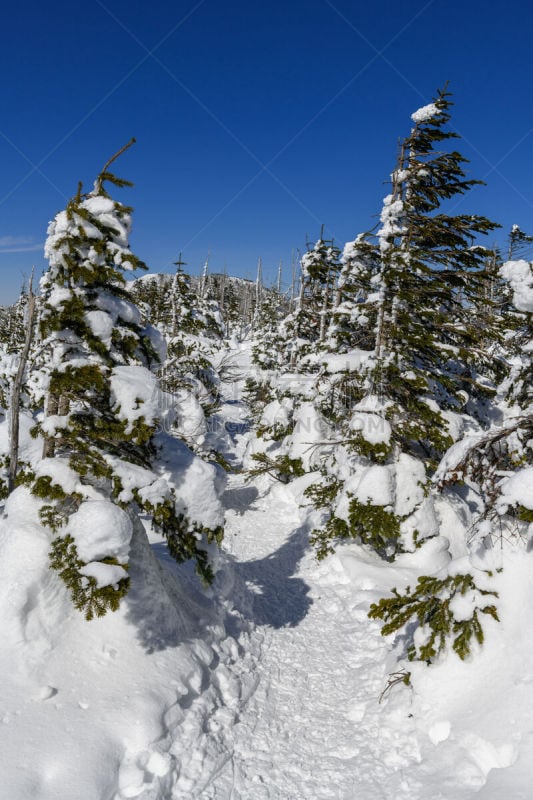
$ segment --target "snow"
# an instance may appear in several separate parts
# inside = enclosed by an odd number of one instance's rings
[[[339,543],[335,554],[317,563],[307,537],[324,518],[306,504],[305,488],[321,477],[314,471],[285,486],[263,478],[247,483],[238,471],[230,477],[225,496],[226,538],[214,585],[205,591],[193,575],[192,565],[171,563],[163,539],[148,529],[150,545],[138,517],[98,496],[96,487],[82,486],[65,459],[37,461],[43,443],[30,439],[31,415],[23,414],[23,447],[36,464],[37,475],[48,475],[69,494],[82,493],[81,505],[60,533],[71,533],[86,564],[81,571],[102,586],[113,584],[127,572],[98,560],[111,555],[128,566],[131,588],[119,611],[88,623],[74,608],[61,578],[47,567],[52,534],[39,520],[40,501],[22,486],[8,497],[0,523],[0,616],[2,623],[0,706],[0,785],[8,800],[231,800],[424,800],[525,799],[531,795],[533,662],[529,631],[533,605],[533,553],[518,539],[510,550],[497,547],[479,550],[474,566],[466,544],[476,505],[470,491],[425,493],[426,475],[419,461],[404,453],[391,465],[337,464],[354,475],[348,488],[358,499],[388,506],[404,519],[401,533],[441,531],[412,553],[402,553],[391,565],[355,542]],[[496,591],[500,623],[483,617],[485,642],[464,662],[452,653],[430,665],[405,661],[404,636],[382,637],[379,624],[366,617],[371,604],[427,574],[457,574],[470,568],[479,587]],[[200,459],[163,429],[157,434],[158,462],[153,471],[111,458],[113,468],[123,484],[122,503],[132,502],[134,488],[157,498],[172,489],[190,516],[212,527],[223,520],[218,494],[225,481],[221,469]],[[247,411],[232,386],[225,385],[226,400],[209,435],[220,436],[233,463],[239,465],[255,433],[246,430]],[[149,371],[114,370],[114,397],[131,421],[139,411],[155,415],[160,402]],[[328,432],[310,400],[300,404],[289,452],[306,457]],[[533,467],[500,478],[502,503],[532,508]],[[473,591],[450,601],[457,617],[466,620],[485,598]],[[439,475],[451,470],[482,433],[474,432],[450,451]],[[384,411],[376,397],[357,407],[355,419],[370,420]],[[0,451],[7,452],[6,422],[0,423]],[[237,354],[244,367],[249,354],[245,347]],[[282,403],[269,411],[273,419],[285,408]],[[409,671],[410,686],[401,679]]]
[[[413,512],[416,507],[422,502],[425,496],[424,487],[427,481],[424,466],[418,459],[403,453],[399,457],[396,469],[396,484],[395,513],[399,516],[403,517]]]
[[[513,292],[513,303],[518,310],[526,312],[533,313],[533,269],[531,264],[523,260],[505,262],[500,270],[501,276],[508,281]]]
[[[390,423],[384,417],[377,414],[369,413],[361,411],[356,411],[353,415],[350,424],[351,428],[355,431],[360,432],[363,438],[368,442],[372,444],[389,443],[392,430]]]
[[[35,468],[35,473],[36,477],[47,477],[51,478],[53,484],[59,485],[68,496],[79,491],[81,487],[79,476],[69,465],[67,460],[58,458],[47,458],[40,461]]]
[[[223,523],[224,514],[219,495],[225,483],[225,475],[221,468],[196,456],[181,442],[161,432],[155,441],[159,449],[159,474],[168,486],[175,488],[177,496],[177,511],[182,510],[191,519],[212,530]]]
[[[519,504],[530,510],[533,510],[533,465],[520,470],[510,477],[503,480],[500,485],[501,491],[501,495],[498,502],[499,506],[515,505]]]
[[[402,200],[398,199],[394,199],[394,195],[390,194],[383,199],[383,206],[380,218],[382,226],[377,233],[382,253],[391,247],[391,242],[395,237],[399,236],[405,231],[402,222],[402,218],[404,207]]]
[[[103,290],[98,293],[95,303],[98,309],[109,313],[114,323],[120,320],[135,325],[140,324],[141,318],[140,312],[134,304],[124,298],[122,298]]]
[[[334,374],[344,372],[357,372],[372,364],[372,354],[367,351],[359,349],[355,349],[342,354],[330,353],[319,353],[311,354],[302,359],[304,366],[308,364],[318,363],[323,364],[329,374]]]
[[[107,500],[90,500],[82,503],[79,509],[70,516],[65,532],[73,537],[80,559],[85,562],[90,562],[109,557],[115,558],[120,562],[127,563],[133,529],[131,521],[126,512]]]
[[[111,389],[115,408],[119,417],[128,423],[126,432],[131,433],[134,423],[142,419],[149,426],[157,420],[160,412],[161,396],[156,377],[145,367],[133,365],[131,366],[118,366],[113,369],[110,378]]]
[[[31,414],[26,411],[22,411],[19,417],[20,433],[20,448],[19,457],[24,461],[31,463],[35,463],[40,459],[42,452],[42,439],[31,437],[30,432],[35,423]],[[0,453],[4,456],[9,453],[9,421],[7,417],[0,422]]]
[[[91,330],[94,335],[107,345],[111,346],[111,338],[114,326],[114,321],[110,314],[104,311],[94,310],[85,313],[85,319]]]
[[[366,469],[358,480],[354,490],[355,497],[362,503],[365,504],[370,501],[373,505],[387,506],[394,502],[393,492],[392,477],[389,466],[372,465]]]
[[[106,586],[116,586],[120,580],[126,578],[128,573],[123,567],[116,565],[112,565],[96,561],[97,562],[91,562],[80,568],[79,572],[84,576],[94,578],[98,589]]]
[[[411,115],[411,119],[417,124],[421,124],[426,122],[435,116],[441,113],[440,109],[433,103],[427,105],[420,108]]]
[[[34,797],[40,800],[123,800],[130,797],[191,799],[200,793],[200,787],[222,762],[229,745],[224,729],[230,727],[240,700],[254,686],[244,671],[251,672],[253,656],[238,653],[237,643],[224,633],[220,613],[206,607],[205,596],[189,582],[186,569],[159,567],[141,529],[135,527],[130,554],[131,589],[120,611],[89,623],[73,607],[61,579],[47,566],[50,537],[37,518],[39,503],[26,489],[17,489],[6,503],[7,520],[0,520],[0,556],[3,579],[0,583],[0,615],[2,619],[0,743],[3,755],[0,765],[1,791],[12,800]]]

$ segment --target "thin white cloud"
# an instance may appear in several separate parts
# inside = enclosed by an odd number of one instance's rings
[[[41,251],[43,248],[43,244],[41,243],[25,247],[5,248],[0,247],[0,255],[6,253],[6,254],[11,253],[32,252]]]
[[[7,247],[23,246],[32,244],[34,241],[34,237],[26,236],[17,236],[8,235],[4,236],[0,236],[0,248]]]
[[[28,236],[17,236],[8,235],[4,236],[0,236],[0,254],[5,253],[35,252],[42,249],[43,247],[42,243],[35,243],[34,237]]]

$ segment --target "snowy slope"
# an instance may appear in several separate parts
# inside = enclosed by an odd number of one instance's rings
[[[235,706],[245,689],[246,678],[238,679],[249,659],[223,630],[221,609],[206,600],[184,568],[173,567],[175,578],[162,571],[149,548],[143,530],[136,529],[131,556],[132,588],[120,611],[88,623],[73,609],[62,582],[47,568],[48,534],[38,523],[35,502],[24,488],[11,495],[0,530],[0,548],[3,578],[0,591],[0,612],[3,623],[3,645],[0,657],[1,670],[0,783],[10,800],[33,798],[41,800],[101,800],[130,798],[191,797],[191,787],[201,783],[228,749],[224,731],[230,728]]]
[[[239,718],[231,736],[234,741],[231,759],[202,795],[207,800],[259,800],[377,800],[465,800],[471,798],[524,800],[531,797],[533,731],[532,702],[533,657],[528,638],[524,636],[533,599],[529,578],[533,555],[519,551],[511,558],[497,588],[507,600],[499,607],[501,622],[486,626],[487,640],[482,650],[463,663],[453,654],[436,667],[401,661],[402,649],[381,637],[379,625],[367,619],[368,607],[390,588],[413,580],[413,569],[384,563],[355,545],[340,546],[337,554],[317,564],[307,542],[308,523],[298,503],[305,478],[287,487],[277,487],[265,495],[263,485],[245,486],[236,481],[228,493],[230,504],[226,545],[237,559],[236,570],[248,588],[243,609],[253,616],[257,646],[261,648],[258,689]],[[403,669],[412,671],[412,686],[396,683],[380,698],[392,674]]]
[[[249,484],[235,474],[225,491],[226,521],[225,551],[213,589],[203,592],[188,566],[169,561],[163,541],[151,533],[149,547],[140,528],[135,529],[131,562],[132,589],[119,612],[88,623],[72,607],[62,582],[46,567],[50,536],[39,523],[36,504],[25,489],[18,489],[8,501],[0,527],[0,615],[3,635],[0,653],[0,797],[10,800],[207,800],[428,800],[530,800],[533,774],[533,659],[529,634],[533,597],[530,577],[533,557],[519,541],[506,557],[505,571],[497,576],[500,622],[487,621],[485,646],[464,663],[454,655],[431,667],[403,662],[402,642],[382,638],[379,625],[366,618],[369,606],[393,587],[412,583],[424,562],[386,564],[354,544],[346,544],[318,565],[308,544],[309,529],[320,519],[303,505],[306,476],[284,487],[264,477]],[[238,398],[250,359],[247,347],[234,351],[236,381],[225,386],[226,401],[212,423],[211,436],[223,445],[224,455],[236,465],[244,458],[250,439],[247,411]],[[462,523],[450,505],[439,508],[450,538],[462,539]],[[411,687],[398,682],[380,698],[393,672],[411,669]],[[500,553],[495,550],[493,568],[500,567]],[[169,454],[166,469],[174,468]]]

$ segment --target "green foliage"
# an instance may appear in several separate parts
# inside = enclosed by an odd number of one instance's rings
[[[260,298],[254,314],[253,325],[252,361],[264,370],[273,370],[279,367],[281,360],[281,354],[285,343],[280,333],[280,323],[286,310],[283,296],[272,289],[266,289],[262,287]]]
[[[253,417],[256,422],[260,418],[264,408],[267,404],[273,401],[275,396],[270,382],[266,380],[257,380],[250,377],[246,379],[243,395],[243,398],[250,408]]]
[[[369,613],[370,619],[382,619],[385,623],[382,629],[382,635],[388,635],[406,627],[411,622],[417,622],[419,627],[416,634],[417,642],[412,642],[408,649],[408,660],[418,659],[429,663],[444,650],[450,640],[453,649],[461,659],[465,659],[471,652],[471,643],[474,638],[481,646],[484,636],[479,614],[489,615],[498,622],[499,618],[494,603],[483,604],[483,598],[498,597],[496,592],[478,588],[471,574],[458,574],[441,579],[425,576],[420,577],[415,591],[408,588],[401,594],[393,588],[393,597],[381,599],[377,604],[372,604]],[[468,619],[456,619],[454,615],[453,601],[456,596],[463,596],[473,592],[472,614]]]
[[[533,509],[530,509],[523,506],[519,505],[516,510],[516,514],[518,519],[524,522],[533,523]]]
[[[60,459],[79,478],[79,492],[69,494],[48,476],[28,476],[33,494],[42,500],[40,515],[44,524],[56,533],[86,498],[95,494],[124,508],[121,477],[130,464],[147,470],[147,482],[158,477],[152,469],[158,421],[143,413],[143,397],[133,398],[133,415],[118,406],[114,379],[120,387],[131,376],[136,382],[143,373],[124,369],[144,370],[150,386],[153,372],[160,364],[155,348],[156,332],[139,324],[139,315],[125,287],[124,271],[146,266],[130,251],[127,241],[132,209],[111,199],[104,185],[127,186],[129,182],[115,178],[106,167],[97,178],[93,192],[82,193],[82,187],[49,226],[47,246],[51,265],[42,280],[43,300],[40,321],[40,370],[48,379],[44,422],[34,430],[45,435],[44,457]],[[170,553],[179,561],[194,558],[203,580],[212,581],[213,574],[203,542],[220,541],[222,529],[209,530],[177,513],[173,489],[159,480],[161,502],[143,502],[140,490],[136,493],[137,511],[151,512],[154,524],[167,538]],[[84,565],[70,536],[55,538],[50,555],[52,569],[57,570],[71,592],[74,604],[89,619],[117,609],[129,586],[129,578],[120,579],[116,586],[98,587],[96,579],[84,575]],[[111,558],[100,558],[101,563],[128,568]],[[178,275],[173,285],[175,290],[182,276]]]
[[[332,240],[325,240],[321,237],[313,246],[309,245],[301,260],[301,291],[295,308],[285,319],[282,326],[282,336],[280,340],[280,360],[292,371],[297,369],[307,372],[310,368],[302,363],[302,359],[322,346],[325,340],[326,320],[334,302],[335,286],[340,267],[339,262],[340,251]]]
[[[295,423],[292,419],[288,424],[282,424],[278,422],[268,425],[258,425],[256,429],[256,435],[258,438],[262,438],[269,441],[277,442],[281,442],[293,432]]]
[[[210,450],[205,454],[207,459],[215,463],[223,469],[227,473],[234,473],[240,470],[236,467],[235,467],[225,458],[223,454],[218,451],[214,450]]]
[[[7,473],[9,466],[9,456],[4,456],[0,458],[0,500],[4,500],[8,497],[9,493],[9,486],[7,477]]]
[[[324,508],[331,509],[335,499],[342,489],[344,484],[340,481],[332,476],[324,476],[324,481],[308,486],[304,491],[304,496],[308,497],[316,508]]]
[[[196,563],[196,570],[198,574],[206,584],[210,584],[214,579],[214,575],[207,550],[202,547],[202,540],[220,545],[223,537],[223,529],[221,525],[211,529],[187,518],[185,514],[176,512],[174,498],[168,498],[164,501],[154,505],[148,502],[142,502],[136,491],[135,496],[141,507],[152,515],[154,527],[164,535],[167,541],[170,554],[178,562],[183,562],[193,558]]]
[[[260,466],[250,469],[248,472],[249,479],[262,474],[269,474],[277,480],[283,483],[287,483],[294,478],[300,477],[305,474],[305,470],[301,458],[291,459],[288,455],[284,455],[273,458],[264,453],[252,454],[252,459]]]
[[[345,520],[332,514],[328,519],[323,528],[313,530],[310,536],[310,542],[316,549],[318,561],[322,560],[335,552],[333,542],[344,540],[351,538],[348,524]]]
[[[351,437],[347,442],[347,446],[376,464],[386,464],[391,455],[392,451],[392,445],[385,442],[369,442],[360,434]]]
[[[401,518],[385,507],[373,504],[369,501],[365,504],[352,497],[349,502],[348,521],[332,514],[322,529],[314,529],[309,540],[317,549],[317,558],[321,560],[334,552],[334,542],[339,540],[356,539],[361,543],[369,546],[384,560],[393,561],[396,554],[403,551],[400,536],[400,530]],[[326,500],[326,494],[319,492],[309,492],[308,496],[318,496],[319,500]],[[333,483],[325,490],[331,495],[337,491],[337,485]]]
[[[393,427],[393,439],[403,451],[423,458],[428,468],[433,469],[452,442],[441,409],[460,409],[464,403],[465,387],[471,398],[487,398],[487,383],[477,380],[477,367],[483,368],[491,375],[495,359],[485,346],[488,331],[479,329],[472,311],[481,293],[486,291],[486,267],[488,250],[480,246],[472,247],[473,239],[498,227],[485,217],[465,214],[450,215],[440,209],[444,201],[465,193],[481,182],[467,179],[464,169],[465,159],[455,150],[446,153],[445,143],[458,136],[447,129],[452,103],[445,88],[434,99],[435,112],[417,123],[403,142],[392,178],[392,193],[385,203],[382,218],[386,223],[391,213],[391,203],[401,203],[401,209],[379,233],[381,249],[381,295],[376,344],[377,361],[370,377],[371,382],[390,403],[389,412]],[[498,341],[498,331],[491,330],[492,341]]]
[[[58,484],[54,483],[52,477],[44,475],[35,479],[32,489],[32,493],[37,497],[49,500],[53,500],[64,501],[67,497],[67,495],[62,487]]]
[[[53,539],[50,555],[50,567],[57,571],[69,590],[75,608],[83,612],[88,621],[105,615],[107,611],[117,611],[121,598],[126,594],[129,588],[130,581],[129,577],[120,579],[117,584],[98,587],[95,577],[82,575],[80,571],[84,567],[84,562],[80,561],[74,539],[69,535]],[[120,564],[115,558],[105,558],[100,560],[103,564],[119,566],[127,571],[128,564]]]
[[[393,511],[379,505],[372,504],[370,499],[365,505],[356,499],[352,498],[349,505],[349,527],[351,536],[360,538],[362,543],[371,546],[376,553],[386,560],[393,561],[396,554],[403,551],[400,540],[400,518],[395,515]]]

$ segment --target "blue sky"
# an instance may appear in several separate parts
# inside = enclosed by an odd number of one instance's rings
[[[456,101],[451,126],[463,136],[458,149],[471,160],[469,177],[485,179],[489,186],[473,189],[456,209],[489,216],[503,225],[500,240],[513,222],[533,233],[533,104],[531,100],[531,38],[533,6],[524,0],[512,3],[447,0],[361,3],[353,0],[269,0],[268,4],[244,0],[179,0],[149,3],[132,0],[90,0],[82,5],[62,2],[32,2],[7,5],[3,15],[0,48],[3,113],[0,118],[0,304],[12,301],[33,263],[39,272],[46,266],[41,252],[48,222],[74,192],[80,179],[87,187],[108,157],[134,135],[138,143],[117,163],[116,172],[136,184],[120,196],[135,207],[132,247],[153,271],[168,271],[181,250],[191,272],[197,274],[209,250],[212,269],[252,277],[260,255],[267,280],[273,279],[279,260],[283,259],[287,281],[291,254],[319,235],[321,222],[340,244],[374,225],[394,162],[398,138],[409,134],[411,112],[430,101],[436,89],[448,79]]]

